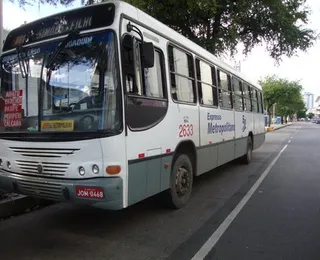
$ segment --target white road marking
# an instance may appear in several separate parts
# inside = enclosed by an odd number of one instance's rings
[[[268,174],[281,155],[287,147],[289,145],[285,145],[282,149],[255,183],[242,199],[234,209],[226,218],[223,222],[218,228],[211,236],[194,256],[191,260],[203,260],[216,244],[239,213],[252,196],[262,182]]]
[[[288,143],[291,143],[291,140],[289,140]]]

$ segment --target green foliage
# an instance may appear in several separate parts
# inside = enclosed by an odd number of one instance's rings
[[[247,54],[251,51],[253,47],[263,42],[267,42],[267,49],[274,60],[280,60],[283,55],[291,56],[295,54],[298,49],[304,51],[312,46],[315,38],[314,31],[307,29],[302,26],[308,23],[308,19],[309,11],[305,5],[305,0],[289,0],[285,1],[273,0],[268,1],[248,0],[229,1],[223,0],[165,0],[161,1],[151,0],[126,0],[130,3],[145,11],[157,19],[163,22],[213,53],[217,55],[229,50],[231,54],[234,54],[237,46],[240,42],[244,44],[244,53]]]
[[[306,118],[307,117],[306,113],[307,109],[305,109],[305,108],[297,112],[297,118]]]
[[[264,1],[254,0],[239,0],[235,1],[223,0],[125,0],[129,3],[143,10],[159,20],[205,48],[209,51],[215,54],[221,54],[225,52],[230,52],[233,56],[239,43],[243,43],[245,55],[249,53],[253,47],[263,42],[267,42],[267,49],[273,59],[279,61],[283,55],[290,56],[294,55],[298,50],[305,51],[312,46],[316,38],[314,31],[305,27],[308,23],[309,11],[305,3],[306,0],[287,0],[283,1],[275,0]],[[44,3],[69,5],[76,0],[9,0],[12,2],[17,2],[22,6],[35,3]],[[82,0],[82,4],[91,4],[104,1],[102,0]]]
[[[295,114],[299,112],[301,113],[305,109],[305,105],[301,94],[302,90],[302,87],[299,82],[293,81],[287,81],[289,80],[279,78],[275,76],[269,76],[259,82],[262,87],[266,110],[267,108],[270,120],[271,114],[271,109],[273,105],[276,105],[276,114],[286,118],[287,117],[291,117]]]
[[[315,114],[311,112],[309,113],[308,113],[307,117],[311,119],[315,117]]]

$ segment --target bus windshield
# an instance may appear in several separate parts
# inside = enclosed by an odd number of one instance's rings
[[[45,65],[61,41],[43,44],[23,50],[23,55],[15,53],[2,57],[2,73],[0,103],[0,132],[19,132],[94,131],[117,131],[120,126],[119,104],[120,98],[119,84],[116,57],[115,37],[112,31],[100,33],[95,33],[78,36],[68,42],[55,58],[51,66],[47,69]]]

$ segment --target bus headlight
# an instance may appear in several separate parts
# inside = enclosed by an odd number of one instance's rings
[[[82,176],[85,175],[85,171],[84,167],[80,166],[78,170],[80,175]]]
[[[3,165],[3,161],[4,160],[0,159],[0,167],[4,166]]]
[[[10,169],[11,169],[12,166],[10,162],[8,160],[7,164],[7,168]]]
[[[98,165],[93,165],[92,167],[92,171],[94,174],[98,174],[99,173],[99,169]]]

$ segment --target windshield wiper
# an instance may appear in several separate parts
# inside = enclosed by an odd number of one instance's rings
[[[60,53],[65,47],[68,42],[74,38],[78,36],[79,36],[79,31],[72,31],[72,32],[68,34],[68,35],[60,44],[51,56],[48,61],[46,65],[47,70],[48,69],[52,69],[54,62]]]

